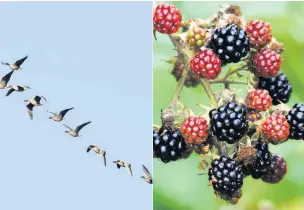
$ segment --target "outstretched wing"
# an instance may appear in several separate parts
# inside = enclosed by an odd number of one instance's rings
[[[6,81],[4,82],[8,83],[10,79],[12,74],[13,74],[14,71],[12,71],[10,72],[3,77],[2,78],[1,82],[2,81]]]
[[[78,128],[74,129],[76,130],[74,131],[78,133],[82,128],[91,123],[91,121],[84,123],[76,127]]]
[[[30,103],[26,106],[28,110],[28,114],[31,120],[33,120],[33,113],[32,113],[34,105],[33,105]]]
[[[6,95],[7,96],[8,96],[15,91],[12,87],[11,90],[10,88]]]
[[[128,172],[132,177],[133,175],[132,171],[131,166],[126,167],[128,168]]]
[[[104,165],[106,168],[106,151],[104,151],[103,155]]]
[[[75,108],[73,107],[71,108],[65,109],[61,111],[60,110],[59,116],[60,114],[63,118],[65,116],[67,112]]]
[[[90,145],[87,149],[87,153],[91,151],[91,149],[92,149],[96,146],[92,145]]]
[[[43,96],[39,96],[45,100],[46,103],[47,101],[47,99]]]
[[[144,173],[147,177],[152,179],[152,176],[147,168],[143,165],[142,165]]]
[[[25,56],[25,57],[16,61],[15,64],[16,66],[20,67],[23,63],[28,57],[29,56]]]
[[[70,130],[74,130],[65,124],[63,124],[64,126]]]

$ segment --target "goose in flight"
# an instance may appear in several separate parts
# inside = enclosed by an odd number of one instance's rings
[[[6,87],[11,89],[7,92],[6,97],[10,95],[12,93],[16,91],[18,92],[22,92],[27,90],[31,88],[28,86],[13,86],[10,85]]]
[[[91,123],[91,121],[84,123],[78,126],[77,126],[75,130],[64,124],[63,124],[66,128],[70,129],[64,132],[67,133],[74,137],[78,137],[79,135],[80,130],[87,125]]]
[[[131,164],[125,162],[121,160],[115,160],[117,161],[113,161],[113,164],[114,162],[119,170],[122,166],[123,167],[127,168],[129,175],[133,176],[131,165]]]
[[[41,99],[44,99],[46,103],[47,101],[45,97],[36,95],[34,99],[26,100],[23,101],[26,102],[30,103],[35,106],[41,106],[44,104],[41,104]]]
[[[53,114],[53,116],[50,116],[49,119],[51,119],[57,122],[59,122],[63,120],[65,115],[67,114],[67,112],[75,108],[73,107],[71,108],[65,109],[61,111],[58,113],[51,112],[47,111],[49,113]]]
[[[148,170],[144,165],[142,165],[144,174],[145,175],[140,177],[143,178],[148,184],[152,184],[153,183],[152,178],[152,176]]]
[[[5,65],[9,66],[11,69],[12,70],[18,70],[22,69],[21,65],[22,65],[24,61],[29,57],[27,56],[24,57],[24,58],[17,60],[14,64],[10,64],[5,62],[0,62],[4,65]]]
[[[102,156],[102,157],[104,161],[104,166],[106,166],[106,151],[105,151],[101,149],[97,146],[95,145],[90,145],[87,149],[87,153],[91,151],[92,150],[96,153]]]
[[[42,106],[43,104],[41,102],[42,97],[46,102],[46,99],[42,96],[35,96],[35,98],[34,99],[26,100],[24,101],[29,103],[27,104],[26,108],[27,106],[29,116],[32,121],[33,119],[33,108],[36,106]]]
[[[12,71],[10,72],[1,78],[0,85],[0,89],[10,88],[7,86],[7,85],[10,80],[12,75],[14,71]]]

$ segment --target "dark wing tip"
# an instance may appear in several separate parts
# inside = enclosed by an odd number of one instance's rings
[[[12,87],[10,90],[9,89],[6,95],[6,97],[10,95],[11,93],[15,91]]]
[[[91,145],[87,148],[87,153],[95,146]]]

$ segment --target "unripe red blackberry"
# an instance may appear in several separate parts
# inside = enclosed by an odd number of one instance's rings
[[[191,68],[199,77],[207,79],[214,79],[218,77],[218,76],[221,72],[221,61],[211,49],[205,49],[195,54],[191,60],[190,63]]]
[[[258,76],[267,78],[270,77],[274,77],[278,76],[281,66],[282,60],[281,55],[273,51],[266,49],[264,49],[254,55],[253,59],[252,70],[254,74]]]
[[[266,22],[259,20],[253,20],[249,22],[246,28],[247,33],[250,38],[250,43],[252,47],[256,49],[260,49],[264,47],[271,42],[272,37],[272,33],[271,26],[268,22]]]
[[[259,111],[265,111],[269,109],[271,107],[272,103],[272,99],[269,94],[267,90],[258,89],[256,90],[250,91],[247,96],[246,101],[247,107],[253,110]]]
[[[290,132],[289,130],[290,126],[285,118],[285,116],[281,115],[272,115],[268,117],[267,117],[258,128],[258,131],[261,132],[262,137],[265,142],[270,143],[275,145],[280,144],[288,140],[288,137]]]
[[[232,196],[234,194],[242,188],[244,175],[241,167],[232,159],[228,157],[222,156],[219,159],[212,160],[211,167],[208,172],[209,180],[211,183],[215,191],[224,195]]]
[[[155,30],[161,33],[165,34],[169,34],[176,33],[178,30],[180,26],[182,19],[182,15],[179,9],[173,5],[165,4],[161,4],[156,7],[156,8],[154,12],[153,21],[153,25]]]
[[[208,126],[207,121],[206,119],[202,117],[197,117],[194,116],[186,118],[180,128],[181,133],[183,136],[187,144],[201,144],[206,141],[206,140],[208,136]]]
[[[271,165],[267,174],[261,177],[261,181],[262,179],[263,181],[271,184],[275,184],[278,183],[283,179],[287,172],[287,165],[285,160],[283,157],[273,154],[275,155],[271,155]]]

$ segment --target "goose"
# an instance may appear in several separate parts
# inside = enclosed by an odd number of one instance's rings
[[[23,101],[26,102],[27,102],[35,106],[41,106],[44,104],[41,104],[41,99],[44,99],[46,103],[47,101],[45,97],[36,95],[34,99],[26,100]]]
[[[41,102],[41,98],[43,98],[46,102],[46,99],[42,96],[35,96],[35,98],[34,99],[26,100],[24,101],[29,103],[27,104],[26,108],[27,106],[29,116],[32,121],[33,119],[33,108],[36,106],[42,106],[43,104]]]
[[[65,109],[61,111],[58,113],[51,112],[47,111],[49,113],[53,114],[53,116],[50,116],[49,119],[51,119],[57,122],[59,122],[63,120],[65,115],[67,114],[67,112],[75,108],[73,107],[71,108]]]
[[[87,149],[87,153],[91,151],[92,150],[96,153],[102,156],[102,157],[104,161],[104,166],[106,166],[106,151],[105,151],[101,149],[97,146],[95,145],[90,145]]]
[[[121,167],[126,167],[128,171],[129,175],[133,176],[131,166],[132,165],[121,160],[115,160],[117,161],[113,161],[113,164],[114,162],[119,170]]]
[[[26,91],[27,90],[31,88],[28,86],[13,86],[10,85],[6,87],[11,89],[7,92],[6,97],[8,96],[15,91],[20,92]]]
[[[0,89],[4,89],[9,87],[7,85],[10,80],[12,75],[14,71],[12,71],[10,72],[3,77],[1,78],[0,85]]]
[[[148,170],[143,164],[142,166],[144,174],[145,175],[140,177],[143,178],[148,184],[152,184],[153,183],[152,178],[152,176]]]
[[[9,66],[11,69],[12,70],[16,70],[23,69],[21,66],[23,63],[28,57],[29,56],[25,56],[24,58],[17,60],[14,64],[10,64],[5,62],[0,62],[4,65],[5,65]]]
[[[91,121],[84,123],[78,126],[77,126],[75,130],[64,124],[63,124],[66,128],[70,129],[64,132],[67,133],[74,137],[78,137],[79,135],[80,130],[87,125],[91,123]]]

